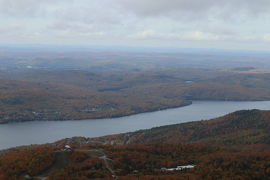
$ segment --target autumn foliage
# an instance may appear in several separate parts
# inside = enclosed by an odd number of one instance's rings
[[[5,155],[0,158],[0,173],[3,177],[0,176],[3,180],[5,176],[7,180],[8,179],[12,178],[15,179],[20,178],[24,175],[27,175],[34,176],[41,173],[47,168],[51,166],[54,160],[54,157],[53,150],[49,148],[43,147],[38,147],[40,148],[35,148],[28,150],[26,150],[15,152],[10,153]]]
[[[23,179],[27,174],[32,178],[44,176],[51,180],[111,179],[115,176],[122,180],[130,180],[134,179],[147,180],[165,180],[169,179],[186,180],[260,180],[269,179],[270,175],[270,164],[269,123],[270,115],[268,111],[249,110],[251,111],[239,111],[220,118],[202,122],[197,122],[187,123],[180,125],[167,126],[128,134],[134,144],[112,145],[106,145],[86,143],[81,142],[91,142],[91,139],[83,138],[77,138],[64,140],[48,145],[30,147],[26,149],[4,154],[0,158],[0,179],[12,179],[10,180]],[[126,134],[95,138],[96,141],[100,141],[121,140]],[[167,171],[166,168],[172,168],[185,165],[195,165],[194,168],[175,171]],[[67,142],[72,142],[73,151],[64,151],[60,149]],[[161,138],[163,142],[156,141]]]

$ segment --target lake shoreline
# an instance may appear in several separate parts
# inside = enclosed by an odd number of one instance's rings
[[[80,121],[95,120],[110,119],[114,119],[118,118],[127,117],[140,114],[147,113],[155,112],[160,111],[171,109],[179,108],[187,106],[192,105],[192,101],[191,100],[187,100],[186,103],[185,103],[181,105],[171,106],[167,106],[167,107],[150,110],[143,111],[131,113],[127,113],[126,115],[118,115],[108,116],[93,118],[80,118],[76,119],[70,118],[72,119],[55,119],[49,120],[44,119],[38,120],[19,120],[3,122],[0,121],[0,125],[5,124],[13,124],[29,122],[40,122],[45,121],[43,122],[52,121]]]
[[[122,118],[140,114],[155,112],[161,111],[178,108],[189,106],[193,104],[193,102],[198,101],[203,101],[218,102],[222,101],[227,102],[259,102],[270,101],[269,99],[263,100],[200,100],[197,99],[193,100],[186,100],[184,104],[173,106],[169,106],[155,109],[143,111],[133,112],[135,113],[129,113],[122,115],[116,115],[100,117],[92,118],[80,118],[56,119],[50,119],[32,120],[21,120],[7,121],[3,121],[5,122],[0,121],[0,125],[5,124],[13,124],[29,122],[40,122],[45,121],[43,122],[52,121],[86,121],[97,120],[110,119]]]
[[[191,105],[182,107],[172,108],[164,110],[137,114],[118,118],[106,119],[86,120],[52,121],[31,121],[20,123],[16,123],[0,124],[0,149],[7,149],[12,147],[35,144],[44,144],[54,142],[65,138],[78,137],[86,137],[90,138],[130,132],[157,127],[175,124],[177,124],[210,119],[222,116],[226,114],[240,110],[258,109],[263,110],[270,110],[270,101],[193,101]]]

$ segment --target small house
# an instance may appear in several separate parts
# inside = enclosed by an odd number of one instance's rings
[[[72,151],[72,149],[69,145],[65,145],[61,150],[62,151]]]

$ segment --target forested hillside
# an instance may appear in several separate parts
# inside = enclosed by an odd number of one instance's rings
[[[1,152],[0,163],[0,179],[41,179],[60,180],[65,179],[69,180],[92,179],[122,179],[126,180],[133,179],[158,179],[165,180],[169,179],[176,180],[182,179],[199,180],[203,179],[216,180],[222,179],[245,180],[255,180],[268,179],[270,176],[270,130],[270,111],[249,110],[247,111],[239,111],[216,119],[161,127],[130,133],[97,138],[88,138],[78,137],[69,139],[65,139],[51,144],[32,146],[20,147],[7,150]],[[177,168],[178,166],[187,168]]]
[[[269,132],[270,128],[270,111],[250,110],[242,110],[226,115],[226,116],[210,120],[201,121],[185,123],[181,124],[164,126],[135,132],[98,138],[95,140],[110,144],[116,143],[121,144],[130,144],[159,143],[165,142],[168,143],[187,144],[188,143],[200,143],[212,145],[239,145],[266,144],[270,144],[270,136]]]
[[[194,100],[270,100],[270,89],[267,84],[270,84],[269,73],[262,71],[257,71],[253,69],[247,71],[225,70],[216,70],[192,68],[182,69],[177,68],[168,70],[128,71],[112,71],[56,70],[51,71],[45,70],[9,71],[0,71],[0,123],[20,121],[41,120],[60,120],[102,118],[116,117],[151,111],[188,105]]]

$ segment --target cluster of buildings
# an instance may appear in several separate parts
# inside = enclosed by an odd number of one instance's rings
[[[183,166],[178,166],[175,168],[161,168],[162,171],[180,171],[186,169],[191,169],[195,167],[195,165],[187,165]]]

